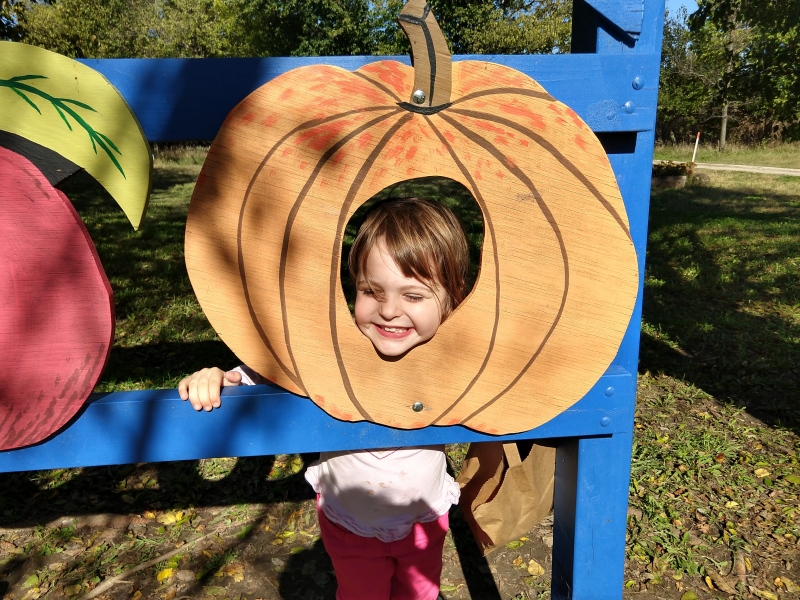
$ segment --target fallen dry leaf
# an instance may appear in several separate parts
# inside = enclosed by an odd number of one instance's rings
[[[183,516],[183,511],[171,511],[158,516],[156,520],[162,524],[169,525],[174,524],[180,520]]]
[[[785,587],[787,592],[792,593],[796,593],[800,592],[800,586],[796,585],[793,581],[784,576],[780,578],[782,583]]]
[[[764,590],[760,590],[751,588],[756,596],[764,600],[778,600],[777,596],[771,592]]]
[[[225,569],[225,574],[233,578],[235,582],[239,582],[243,581],[244,577],[244,568],[242,564],[238,563],[230,563]]]
[[[754,472],[755,476],[759,478],[763,478],[767,477],[771,474],[770,473],[767,469],[761,468],[757,468]]]
[[[714,585],[718,589],[726,594],[735,595],[737,592],[734,586],[718,573],[711,569],[707,568],[706,570]]]
[[[68,596],[71,596],[79,594],[81,590],[81,584],[76,584],[74,585],[65,587],[64,590],[64,594]]]
[[[543,575],[545,572],[544,568],[537,562],[535,560],[531,559],[528,564],[527,570],[530,575],[536,577]]]
[[[172,568],[167,568],[160,571],[157,575],[157,581],[162,582],[172,576],[173,570]]]

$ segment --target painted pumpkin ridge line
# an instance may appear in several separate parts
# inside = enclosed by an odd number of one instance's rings
[[[253,187],[265,165],[283,143],[293,135],[307,128],[323,124],[361,112],[375,110],[390,110],[396,107],[390,106],[370,107],[348,111],[323,118],[313,119],[300,124],[280,138],[269,150],[257,168],[249,183],[241,204],[237,229],[237,241],[238,267],[245,300],[251,320],[262,341],[286,376],[306,394],[307,392],[296,374],[291,372],[279,357],[273,348],[255,313],[251,300],[244,265],[244,257],[242,245],[242,232],[245,210]]]
[[[317,163],[314,169],[302,188],[289,213],[284,231],[279,267],[279,294],[284,334],[284,339],[292,364],[299,379],[302,381],[291,346],[285,291],[285,285],[286,265],[292,228],[298,212],[307,195],[317,178],[321,170],[330,158],[352,139],[361,133],[384,120],[396,115],[400,111],[394,111],[375,118],[363,124],[339,140],[324,153]]]
[[[376,157],[393,137],[398,130],[412,118],[412,114],[405,114],[392,125],[379,141],[364,161],[355,177],[341,206],[331,258],[331,265],[329,295],[329,319],[331,327],[331,337],[334,350],[343,385],[351,401],[363,417],[368,420],[374,420],[358,400],[355,395],[340,352],[336,322],[335,302],[338,284],[339,262],[337,258],[341,249],[343,231],[346,224],[346,216],[355,196],[373,165]],[[398,109],[399,113],[403,109]]]
[[[533,183],[519,167],[513,164],[507,164],[502,153],[492,144],[484,138],[473,132],[448,115],[442,114],[441,118],[457,129],[463,135],[493,155],[499,162],[531,191],[538,205],[554,232],[558,241],[564,266],[564,289],[560,306],[551,326],[536,351],[518,375],[503,390],[464,419],[461,422],[465,424],[494,403],[514,387],[540,354],[544,348],[559,322],[565,306],[569,290],[569,264],[565,244],[555,219]]]
[[[509,87],[507,88],[495,88],[471,93],[452,101],[450,105],[456,105],[469,100],[489,95],[500,95],[504,94],[515,95],[538,98],[551,101],[555,101],[555,99],[549,94],[545,92],[540,92],[533,90],[527,90]]]
[[[493,122],[507,126],[531,138],[542,147],[546,149],[572,174],[597,198],[606,210],[617,222],[631,242],[631,235],[627,225],[619,214],[609,202],[582,172],[551,143],[547,141],[541,136],[509,119],[466,109],[452,109],[455,113],[474,118]]]
[[[351,73],[363,79],[367,82],[373,85],[393,98],[399,102],[403,100],[389,88],[382,84],[375,81],[366,75],[356,70]]]
[[[490,214],[478,187],[468,170],[460,160],[449,143],[430,118],[425,117],[430,127],[445,146],[456,165],[468,181],[475,197],[483,213],[492,243],[495,272],[495,314],[490,343],[483,361],[477,373],[457,399],[448,406],[430,425],[434,425],[442,420],[451,410],[455,408],[458,404],[474,386],[484,371],[494,348],[499,321],[500,297],[500,267],[494,228]]]

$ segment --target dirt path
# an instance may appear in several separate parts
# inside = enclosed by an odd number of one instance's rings
[[[764,166],[743,165],[733,164],[703,163],[695,163],[696,169],[731,171],[739,171],[766,174],[794,176],[800,176],[800,169],[783,168]]]
[[[752,165],[731,164],[711,163],[695,163],[695,169],[723,171],[736,171],[775,175],[796,176],[800,176],[800,169],[776,167]],[[658,160],[654,160],[653,165],[665,164],[674,161]]]

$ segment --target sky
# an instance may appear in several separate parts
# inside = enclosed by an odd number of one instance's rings
[[[689,15],[697,9],[697,4],[695,0],[666,0],[666,7],[670,14],[675,14],[681,6],[685,6]]]

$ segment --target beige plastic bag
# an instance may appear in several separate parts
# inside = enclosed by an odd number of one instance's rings
[[[553,505],[555,462],[555,447],[535,442],[513,442],[506,444],[499,442],[482,442],[471,444],[457,481],[461,487],[461,496],[459,504],[483,555],[523,535],[548,515]],[[530,447],[528,454],[521,460],[520,449],[524,450]]]

